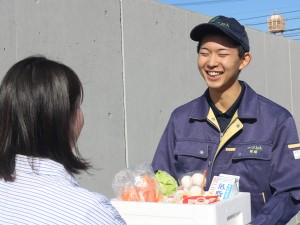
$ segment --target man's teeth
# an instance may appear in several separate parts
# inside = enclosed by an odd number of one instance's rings
[[[211,76],[218,76],[222,74],[219,72],[211,72],[213,71],[207,73]]]

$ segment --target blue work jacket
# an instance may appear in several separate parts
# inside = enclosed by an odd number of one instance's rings
[[[223,133],[221,133],[217,120],[207,101],[208,90],[200,97],[174,110],[157,148],[152,164],[154,171],[163,170],[169,173],[176,179],[181,175],[188,172],[203,170],[207,170],[207,181],[205,189],[208,190],[212,178],[222,173],[240,176],[239,188],[241,192],[251,192],[252,225],[261,224],[267,225],[278,224],[286,224],[300,209],[300,145],[295,123],[291,114],[284,108],[257,93],[248,85],[244,82],[245,90],[241,102],[230,123]]]

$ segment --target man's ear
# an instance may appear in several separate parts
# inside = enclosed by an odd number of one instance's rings
[[[250,62],[252,57],[250,53],[248,51],[247,54],[246,52],[242,58],[241,57],[242,63],[240,65],[239,70],[241,70],[245,68]]]

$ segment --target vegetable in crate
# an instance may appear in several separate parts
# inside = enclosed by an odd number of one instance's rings
[[[162,192],[164,196],[168,196],[175,193],[177,191],[178,187],[177,181],[169,174],[167,172],[160,170],[158,170],[155,175],[158,182],[159,182]]]
[[[128,169],[124,169],[118,172],[115,176],[112,183],[112,187],[116,196],[119,200],[126,201],[151,202],[160,202],[163,198],[159,183],[157,181],[154,173],[150,164],[145,163]]]

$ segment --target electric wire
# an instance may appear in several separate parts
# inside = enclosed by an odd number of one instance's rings
[[[207,1],[195,2],[179,3],[173,3],[170,5],[179,6],[183,6],[198,5],[212,4],[223,3],[233,2],[248,1],[246,0],[215,0],[211,1]]]
[[[261,22],[249,24],[243,24],[247,26],[252,26],[256,25],[265,24],[268,22],[266,21],[262,22]],[[286,18],[285,21],[292,20],[300,19],[300,17],[297,17],[293,18]]]
[[[261,15],[263,16],[259,16],[246,18],[239,19],[239,21],[248,20],[260,18],[264,18],[269,16],[271,15]],[[277,13],[281,15],[284,14],[292,13],[296,12],[300,12],[300,8],[299,10],[296,10],[284,12],[279,13]],[[276,14],[276,13],[277,12],[273,13]]]
[[[292,6],[280,8],[282,9],[285,8],[289,8],[293,7],[293,10],[290,10],[282,12],[278,12],[278,10],[274,10],[274,14],[263,15],[259,15],[251,17],[244,17],[240,18],[236,17],[237,20],[241,22],[244,26],[247,26],[255,28],[257,27],[263,30],[266,28],[262,28],[262,24],[267,26],[267,20],[270,16],[275,15],[282,15],[289,14],[292,16],[289,18],[285,18],[285,21],[290,21],[299,20],[300,18],[299,14],[300,10],[298,6],[300,6],[300,5],[290,5]],[[184,2],[184,0],[181,1],[183,2],[176,3],[167,3],[170,5],[176,6],[182,8],[187,9],[201,13],[199,10],[194,10],[191,8],[192,6],[205,5],[212,4],[210,5],[215,5],[225,3],[231,3],[248,1],[250,0],[214,0],[208,1],[210,0],[194,2],[196,1],[194,1]],[[289,32],[300,30],[300,28],[296,26],[296,28],[287,29],[282,32],[284,32],[284,36],[294,40],[300,40],[296,38],[294,37],[296,37],[300,35],[300,34],[293,32],[295,33],[291,33]],[[258,10],[254,10],[256,11],[248,12],[244,12],[243,15],[245,15],[245,13],[250,14],[250,13],[257,14]],[[268,11],[268,9],[264,9],[266,10],[260,10],[261,13]],[[265,17],[265,21],[258,20]],[[234,15],[234,11],[229,14]],[[297,17],[293,17],[294,14]],[[159,1],[164,1],[162,0],[156,0]],[[240,14],[242,14],[241,11]]]

